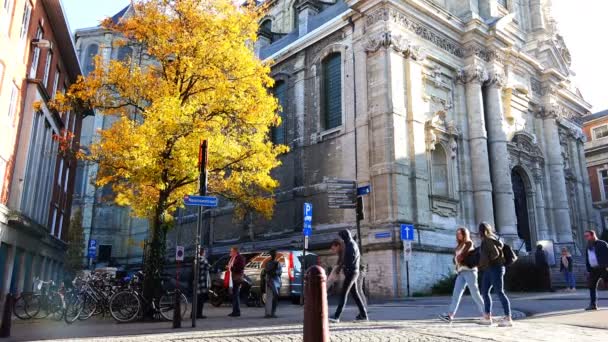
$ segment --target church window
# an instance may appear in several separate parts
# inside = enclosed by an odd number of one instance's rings
[[[592,129],[594,130],[593,131],[593,138],[594,140],[597,139],[608,137],[608,125],[603,125]]]
[[[84,72],[85,75],[87,75],[92,71],[94,70],[95,66],[95,62],[94,57],[98,54],[99,48],[97,44],[92,44],[87,47],[85,55]]]
[[[283,81],[279,81],[275,83],[273,90],[274,95],[278,101],[279,109],[278,114],[281,119],[281,122],[278,126],[272,127],[271,132],[272,138],[272,142],[276,144],[285,144],[285,117],[284,112],[287,105],[286,98],[286,83]]]
[[[449,193],[448,190],[448,167],[447,156],[445,150],[441,144],[436,144],[435,148],[432,152],[431,156],[432,162],[432,191],[433,195],[442,196],[447,197]]]
[[[324,129],[326,130],[338,127],[338,126],[342,125],[342,92],[341,59],[341,55],[338,53],[334,53],[325,58],[322,63],[322,110]]]
[[[117,59],[120,61],[124,61],[131,57],[132,53],[132,48],[127,46],[121,46],[118,51],[117,55]]]

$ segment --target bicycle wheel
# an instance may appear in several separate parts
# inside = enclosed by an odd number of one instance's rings
[[[159,299],[159,313],[164,319],[169,321],[173,319],[175,303],[175,292],[167,292]],[[184,318],[187,310],[188,305],[188,301],[184,294],[180,292],[180,301],[181,317]]]
[[[66,307],[64,317],[66,323],[70,324],[74,322],[79,319],[82,312],[84,308],[84,300],[82,296],[75,294],[71,294],[66,300]]]
[[[26,314],[32,318],[42,318],[47,317],[45,316],[49,314],[42,314],[41,311],[41,306],[42,298],[40,294],[33,294],[28,304],[25,308]]]
[[[32,296],[33,297],[31,293],[30,294],[24,293],[26,294],[23,294],[14,301],[13,306],[13,312],[18,319],[25,320],[30,319],[32,316],[29,315],[27,309],[26,309],[32,300]]]
[[[131,291],[126,290],[124,291],[118,292],[111,297],[109,303],[109,307],[111,316],[118,322],[122,322],[123,323],[133,321],[138,315],[141,309],[141,302],[139,298],[135,293]]]
[[[57,292],[52,292],[49,297],[48,302],[49,317],[54,320],[58,321],[63,319],[65,311],[65,305],[63,296]]]
[[[98,304],[96,300],[87,293],[86,292],[83,296],[83,309],[80,314],[78,318],[80,320],[86,320],[93,316],[97,311],[101,311],[98,308]]]

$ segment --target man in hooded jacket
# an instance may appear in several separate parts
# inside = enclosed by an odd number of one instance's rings
[[[340,294],[340,302],[333,317],[329,321],[336,323],[340,321],[340,317],[347,300],[348,294],[351,293],[359,309],[359,315],[355,318],[358,320],[368,320],[366,309],[362,301],[356,284],[359,276],[360,264],[360,252],[358,246],[353,239],[349,230],[344,229],[339,234],[340,238],[344,241],[344,254],[342,260],[343,264],[342,267],[345,277],[343,285]]]

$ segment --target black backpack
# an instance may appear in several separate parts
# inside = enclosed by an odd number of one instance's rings
[[[480,247],[476,247],[474,250],[468,253],[464,260],[464,264],[469,268],[473,268],[478,266],[480,261]]]
[[[503,256],[505,260],[505,266],[509,266],[516,262],[518,258],[517,256],[511,247],[507,244],[503,244],[502,250]]]

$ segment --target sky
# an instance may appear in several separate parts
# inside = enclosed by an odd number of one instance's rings
[[[553,15],[557,21],[559,29],[564,38],[572,57],[572,64],[571,69],[575,73],[574,82],[580,89],[585,100],[593,106],[590,112],[597,112],[608,108],[608,91],[605,85],[608,81],[608,66],[606,60],[608,53],[608,27],[605,16],[608,11],[608,0],[553,0]],[[71,30],[98,25],[100,20],[116,13],[129,4],[129,0],[62,0],[67,13]]]

